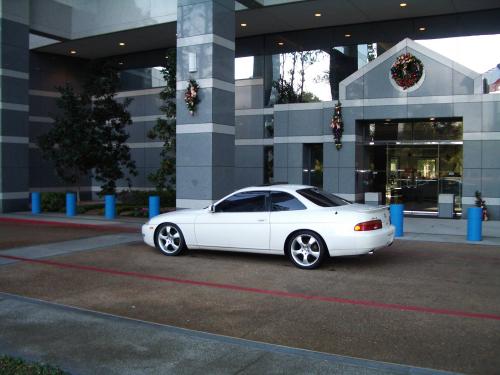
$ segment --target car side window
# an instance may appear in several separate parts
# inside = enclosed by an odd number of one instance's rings
[[[266,200],[268,192],[262,191],[249,191],[238,193],[233,195],[216,205],[215,212],[260,212],[267,211]]]
[[[284,211],[303,210],[307,208],[296,198],[289,194],[285,192],[271,192],[271,211]]]

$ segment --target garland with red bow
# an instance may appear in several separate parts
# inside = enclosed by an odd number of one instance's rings
[[[336,149],[340,150],[342,146],[342,142],[341,140],[344,129],[341,110],[341,104],[340,102],[335,105],[334,113],[330,124],[334,138]]]
[[[185,100],[188,110],[192,116],[194,113],[196,109],[196,107],[200,100],[199,99],[198,94],[199,86],[195,79],[190,79],[187,88],[185,92]]]

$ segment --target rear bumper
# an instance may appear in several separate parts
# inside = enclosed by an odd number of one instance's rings
[[[392,224],[379,230],[360,232],[353,232],[349,237],[349,248],[335,248],[335,242],[328,246],[330,256],[357,255],[362,255],[378,249],[386,247],[392,244],[394,240],[395,228]]]

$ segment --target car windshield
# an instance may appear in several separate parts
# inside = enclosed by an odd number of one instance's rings
[[[353,203],[333,194],[326,192],[316,188],[307,188],[303,189],[297,190],[297,193],[309,200],[313,203],[319,206],[324,207],[334,207],[346,205]]]

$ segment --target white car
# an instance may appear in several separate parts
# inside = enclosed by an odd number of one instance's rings
[[[159,215],[152,218],[142,227],[142,233],[146,244],[158,248],[163,254],[171,256],[178,255],[186,249],[204,249],[287,255],[297,268],[312,269],[318,267],[325,256],[361,255],[371,253],[375,250],[391,245],[394,239],[394,228],[390,223],[388,207],[356,204],[311,186],[297,185],[272,185],[245,188],[232,193],[207,208],[195,210],[180,210]]]

